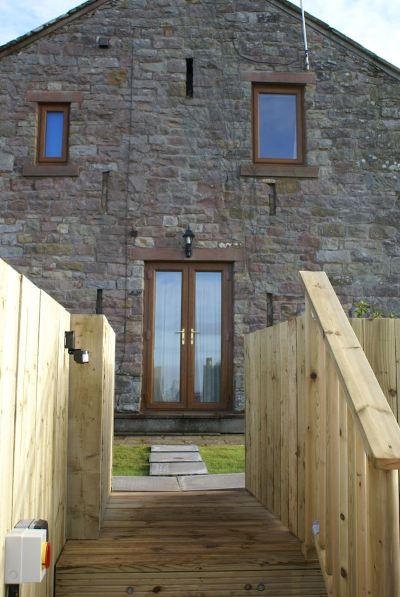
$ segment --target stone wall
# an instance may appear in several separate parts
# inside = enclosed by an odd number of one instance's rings
[[[306,87],[307,163],[319,166],[318,179],[240,177],[240,167],[251,163],[251,84],[242,73],[303,70],[303,55],[300,17],[276,0],[114,0],[0,60],[0,256],[39,284],[72,312],[94,312],[97,288],[103,289],[104,311],[117,333],[117,409],[126,413],[139,409],[142,369],[143,261],[134,260],[134,248],[179,248],[183,231],[189,223],[196,235],[196,247],[211,248],[238,247],[244,250],[245,260],[235,264],[234,293],[234,363],[235,411],[243,408],[242,334],[266,326],[269,294],[272,300],[275,321],[301,313],[304,299],[297,272],[302,269],[325,269],[347,310],[361,298],[386,311],[400,312],[400,182],[400,143],[399,74],[380,68],[375,60],[313,23],[308,28],[311,62],[318,83]],[[70,159],[80,165],[79,177],[23,177],[23,163],[34,163],[37,105],[26,100],[29,90],[81,91],[83,102],[71,104]],[[194,98],[186,98],[186,60],[194,57]],[[99,49],[95,43],[98,34],[111,38],[110,49]],[[276,200],[275,216],[269,207]]]

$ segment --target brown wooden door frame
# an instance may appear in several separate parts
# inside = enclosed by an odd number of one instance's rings
[[[226,410],[231,406],[232,398],[232,360],[233,330],[232,295],[232,263],[198,262],[150,262],[145,264],[144,323],[144,365],[143,388],[144,405],[146,409],[157,410],[190,410],[194,411],[215,410]],[[181,345],[181,372],[180,376],[181,402],[152,402],[153,390],[153,348],[154,334],[155,274],[158,271],[182,272],[181,329],[186,328],[186,341],[184,346]],[[195,401],[194,392],[194,346],[190,342],[190,328],[194,328],[195,318],[195,277],[197,271],[219,271],[222,275],[221,284],[222,300],[221,343],[221,398],[219,403],[200,403]]]

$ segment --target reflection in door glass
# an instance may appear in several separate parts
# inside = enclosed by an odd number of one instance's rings
[[[195,315],[195,332],[195,395],[196,401],[204,403],[217,403],[220,399],[221,355],[221,272],[196,272]]]
[[[154,329],[153,376],[154,384],[153,399],[157,402],[180,402],[180,374],[181,334],[177,332],[181,331],[181,317],[182,273],[176,272],[158,271],[155,276],[155,300]]]

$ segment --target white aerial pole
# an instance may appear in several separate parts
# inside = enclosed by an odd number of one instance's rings
[[[309,58],[309,54],[307,38],[305,19],[305,15],[303,5],[303,0],[300,0],[302,19],[303,41],[304,39],[304,50],[305,56],[304,54],[305,69],[308,70],[310,69]]]

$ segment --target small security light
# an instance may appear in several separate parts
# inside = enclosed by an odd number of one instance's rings
[[[89,362],[89,351],[83,349],[79,349],[75,348],[75,335],[74,331],[66,331],[65,334],[65,340],[64,347],[68,350],[68,354],[73,355],[74,357],[74,361],[79,364],[85,364]]]
[[[184,240],[185,244],[184,246],[185,250],[185,256],[189,259],[192,255],[192,250],[193,240],[195,237],[195,235],[189,226],[188,227],[183,235]]]

